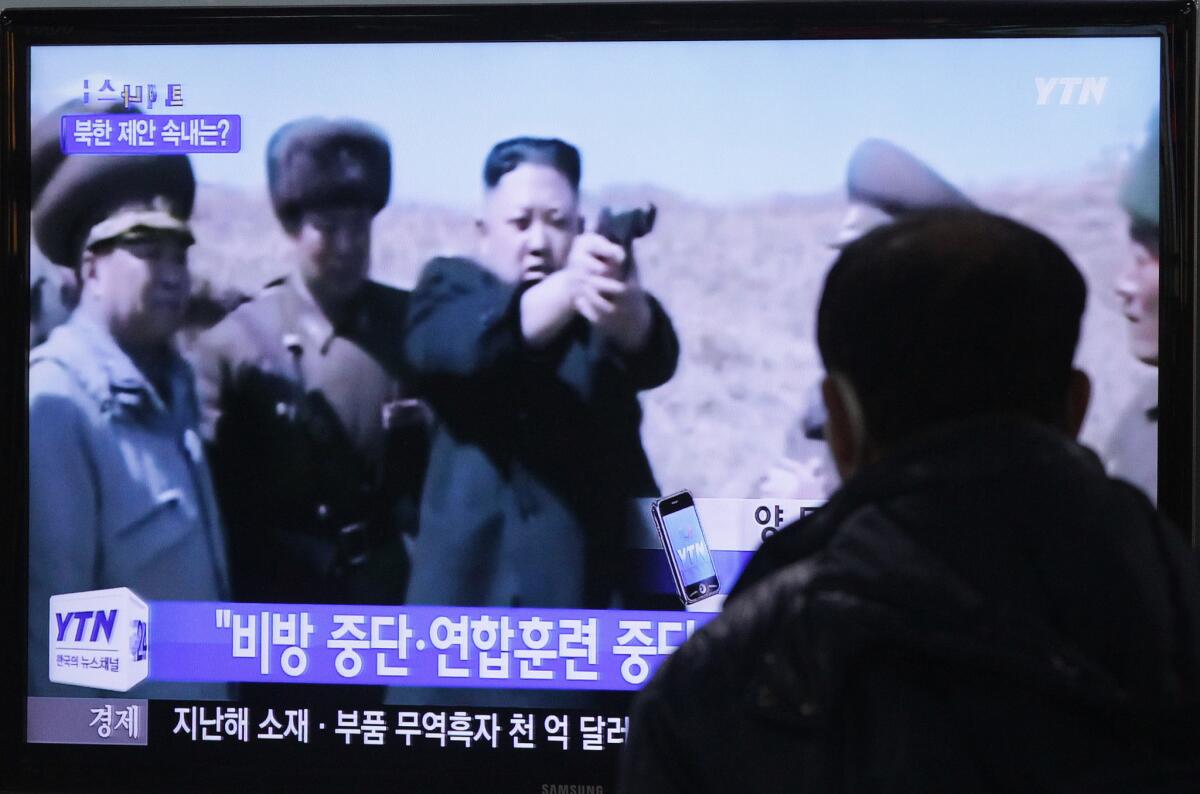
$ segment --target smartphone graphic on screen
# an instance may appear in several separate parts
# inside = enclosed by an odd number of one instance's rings
[[[652,514],[663,545],[678,593],[684,604],[692,604],[718,593],[720,587],[711,553],[703,532],[693,498],[689,491],[684,490],[655,501],[652,506]]]

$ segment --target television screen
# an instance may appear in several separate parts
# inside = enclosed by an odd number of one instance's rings
[[[30,290],[27,372],[28,482],[17,618],[28,621],[22,757],[47,759],[78,745],[117,745],[135,767],[171,763],[174,774],[390,775],[438,788],[463,779],[529,791],[600,791],[612,786],[630,698],[670,653],[713,616],[762,539],[822,504],[839,483],[825,444],[814,312],[825,274],[842,246],[874,227],[920,209],[973,206],[1022,221],[1056,240],[1084,273],[1089,293],[1076,364],[1093,378],[1093,399],[1080,438],[1113,472],[1158,498],[1159,369],[1188,342],[1159,343],[1159,251],[1195,250],[1159,197],[1186,175],[1161,155],[1178,144],[1166,17],[1085,29],[1085,13],[1043,29],[962,24],[940,31],[913,18],[880,28],[811,7],[730,11],[699,33],[687,27],[688,8],[487,10],[255,16],[246,29],[215,14],[185,32],[183,14],[104,20],[42,14],[6,42],[23,69],[9,99],[20,130],[8,158],[19,180],[8,197]]]

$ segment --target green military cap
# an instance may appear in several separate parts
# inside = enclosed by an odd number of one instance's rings
[[[45,115],[31,129],[30,156],[31,195],[34,202],[38,198],[52,175],[68,156],[62,151],[61,138],[62,116],[103,113],[140,113],[136,107],[126,109],[121,101],[102,105],[88,104],[79,99],[73,99],[59,106]]]
[[[1160,170],[1159,166],[1160,116],[1157,110],[1152,115],[1145,143],[1133,154],[1119,194],[1120,202],[1135,226],[1145,226],[1158,230],[1160,221]]]
[[[187,223],[194,201],[196,184],[189,160],[185,155],[107,156],[72,155],[67,157],[48,179],[32,211],[34,234],[39,247],[51,261],[76,268],[85,249],[102,242],[113,240],[140,229],[142,233],[160,231],[183,235],[190,241],[192,236]]]
[[[975,204],[929,166],[909,152],[888,141],[877,139],[868,139],[859,145],[850,158],[847,173],[847,188],[850,198],[876,207],[892,216],[922,210],[942,208],[973,208]]]
[[[386,205],[390,190],[391,165],[389,144],[381,131],[365,122],[351,119],[332,120],[314,117],[290,122],[275,132],[267,146],[268,187],[276,215],[287,230],[295,231],[303,209],[340,205],[367,205],[375,214]]]
[[[847,170],[847,190],[849,198],[858,205],[847,218],[833,247],[842,247],[871,229],[906,213],[939,208],[975,208],[974,203],[924,162],[896,144],[880,139],[869,139],[862,142],[851,155]]]
[[[157,196],[147,201],[137,201],[121,208],[90,229],[84,245],[85,250],[102,243],[116,241],[131,241],[159,234],[170,234],[180,238],[189,245],[195,241],[187,221],[173,214],[171,206],[165,197]]]

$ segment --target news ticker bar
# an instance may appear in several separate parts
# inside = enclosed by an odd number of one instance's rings
[[[55,596],[50,599],[48,675],[51,682],[138,695],[141,682],[192,682],[353,684],[401,687],[627,691],[640,688],[660,663],[714,615],[679,611],[657,611],[292,604],[245,604],[214,602],[145,602],[126,587]]]
[[[593,754],[623,746],[628,732],[628,717],[623,713],[577,705],[558,708],[376,705],[223,703],[104,698],[31,697],[27,699],[27,742],[38,744],[80,744],[140,746],[202,745],[207,747],[236,746],[389,748],[416,751],[520,751]]]
[[[248,604],[192,602],[159,602],[150,604],[150,680],[346,684],[517,689],[636,690],[649,678],[660,663],[714,615],[697,613],[653,611]]]
[[[680,612],[460,607],[356,606],[190,602],[145,602],[126,587],[56,595],[50,599],[49,679],[53,682],[137,695],[140,682],[258,682],[458,687],[501,689],[630,690],[640,688],[664,658],[721,608],[721,597],[706,599]],[[695,500],[723,593],[728,593],[749,558],[765,538],[821,503],[813,500],[699,499]],[[627,559],[629,579],[643,592],[665,594],[676,589],[650,516],[650,500],[643,500],[644,526]]]

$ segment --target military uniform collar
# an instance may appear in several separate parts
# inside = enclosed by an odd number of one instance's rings
[[[367,314],[365,298],[370,282],[365,282],[357,295],[352,299],[344,320],[335,325],[319,305],[301,278],[294,274],[285,278],[282,286],[287,294],[285,301],[285,322],[289,329],[289,333],[298,335],[302,344],[313,343],[322,353],[326,352],[335,337],[362,331],[367,320]]]
[[[148,404],[158,411],[170,412],[158,392],[106,329],[76,311],[66,323],[55,330],[46,344],[32,354],[30,359],[53,358],[63,360],[80,377],[85,389],[107,407],[137,408]],[[178,355],[172,352],[168,363],[169,371],[168,375],[174,395],[183,394],[187,387],[188,376],[186,366]]]

